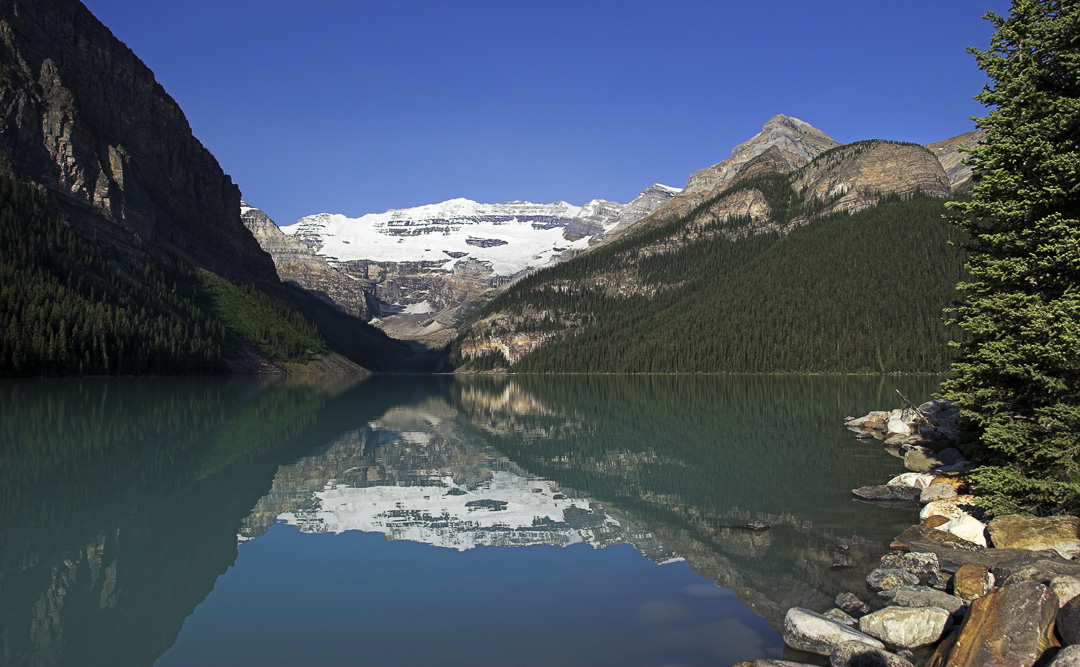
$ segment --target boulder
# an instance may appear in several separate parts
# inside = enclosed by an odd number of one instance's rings
[[[963,514],[949,519],[934,529],[947,532],[965,540],[983,547],[987,546],[987,542],[985,534],[985,525],[977,519],[967,514]],[[942,486],[938,484],[938,489]]]
[[[963,514],[967,514],[975,516],[981,513],[981,509],[976,506],[974,496],[970,495],[959,495],[953,498],[935,501],[924,506],[920,513],[920,518],[925,519],[931,516],[938,515],[945,516],[949,518],[955,518]]]
[[[837,608],[833,608],[823,613],[823,616],[829,619],[842,624],[848,627],[853,627],[857,626],[857,620],[842,610]]]
[[[848,641],[857,641],[879,648],[885,648],[877,639],[827,618],[822,615],[803,608],[793,607],[785,615],[783,638],[786,645],[795,649],[821,655],[830,655],[835,648]]]
[[[927,528],[937,528],[949,521],[947,517],[937,515],[928,517],[921,522],[921,525]]]
[[[1080,598],[1074,598],[1060,608],[1056,620],[1057,631],[1062,640],[1065,644],[1080,644]]]
[[[973,563],[969,563],[961,566],[956,572],[953,578],[953,586],[954,594],[964,601],[969,602],[987,595],[992,590],[995,578],[986,565]]]
[[[934,477],[930,484],[948,484],[954,488],[960,495],[968,492],[968,483],[967,478],[963,473],[951,471],[940,471],[933,473]]]
[[[882,411],[873,411],[862,417],[845,420],[845,426],[866,429],[883,430],[889,417],[889,413]]]
[[[944,609],[954,616],[961,614],[965,606],[965,601],[956,596],[931,588],[923,586],[905,586],[894,590],[893,594],[887,605],[892,606],[915,607],[935,607]]]
[[[942,500],[953,498],[958,495],[957,491],[950,485],[945,482],[940,484],[932,484],[921,490],[918,500],[921,504],[926,504],[933,501]]]
[[[935,585],[941,575],[938,557],[934,553],[920,552],[892,552],[880,558],[880,567],[900,569],[916,576],[919,584]]]
[[[940,549],[964,550],[975,551],[982,549],[978,545],[947,532],[921,526],[911,526],[892,541],[890,549],[913,551],[928,551],[938,554],[940,559]]]
[[[897,568],[877,568],[869,573],[866,578],[867,585],[874,591],[882,591],[894,589],[907,585],[914,585],[919,583],[919,578],[915,575]]]
[[[902,417],[890,417],[886,425],[886,432],[890,435],[897,435],[906,436],[911,434],[912,430],[908,423],[905,422]]]
[[[1058,598],[1060,606],[1063,606],[1074,598],[1080,595],[1080,577],[1065,575],[1057,575],[1052,578],[1049,585]]]
[[[1047,648],[1058,645],[1052,634],[1058,601],[1049,587],[1037,582],[1026,582],[996,589],[973,601],[960,629],[955,645],[949,655],[946,667],[965,667],[969,665],[1031,667]]]
[[[952,615],[946,610],[934,607],[912,607],[890,606],[867,615],[859,619],[859,630],[879,639],[889,645],[911,649],[926,645],[939,640]]]
[[[910,486],[915,488],[922,489],[930,485],[939,475],[927,472],[909,472],[895,476],[886,483],[891,486],[896,485]]]
[[[918,406],[918,410],[925,415],[929,416],[933,416],[952,407],[951,402],[946,399],[933,399]]]
[[[857,488],[853,490],[852,494],[861,500],[876,501],[903,502],[915,502],[919,500],[920,496],[920,490],[912,487],[900,485],[893,486],[887,485],[875,485]]]
[[[1062,648],[1046,667],[1080,667],[1080,645],[1074,644]]]
[[[1052,549],[1064,558],[1069,559],[1080,553],[1080,518],[1073,516],[1035,517],[1027,517],[1016,515],[1007,515],[994,518],[987,526],[994,545],[1000,548],[1021,548],[1039,551]]]
[[[908,470],[916,472],[926,472],[937,469],[953,466],[965,460],[960,451],[954,448],[947,448],[937,452],[927,447],[912,447],[905,455],[905,466]]]
[[[871,612],[870,607],[856,596],[848,591],[837,595],[834,602],[835,606],[848,614],[856,618]]]
[[[1003,560],[991,565],[991,570],[999,582],[1003,585],[1028,581],[1037,581],[1048,584],[1055,576],[1080,576],[1080,563],[1062,558],[1052,551],[1029,551],[1022,549],[990,549],[991,552],[1003,551],[1012,553],[1019,552],[1026,555]]]
[[[878,648],[858,642],[846,642],[835,649],[829,656],[830,667],[914,667],[912,662],[905,658]]]
[[[765,659],[756,659],[758,660],[747,661],[736,663],[731,667],[818,667],[805,663],[799,663],[785,660]]]

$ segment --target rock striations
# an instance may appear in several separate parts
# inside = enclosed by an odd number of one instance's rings
[[[280,277],[333,302],[346,311],[370,320],[392,335],[440,345],[449,340],[458,317],[523,273],[577,255],[604,239],[613,238],[663,204],[679,190],[655,183],[627,205],[598,199],[579,207],[563,202],[543,204],[519,201],[488,205],[464,199],[352,218],[327,213],[304,217],[297,224],[273,231],[260,219],[256,209],[245,209],[245,219],[264,249],[274,257]]]
[[[155,79],[153,73],[77,0],[5,0],[0,6],[0,125],[3,135],[0,152],[19,175],[51,188],[69,207],[78,232],[96,233],[136,252],[163,248],[234,280],[276,282],[273,263],[239,221],[240,192],[207,149],[192,134],[182,110]]]

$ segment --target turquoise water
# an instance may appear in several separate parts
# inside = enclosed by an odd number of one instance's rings
[[[840,590],[861,590],[861,579],[891,538],[916,519],[914,508],[883,507],[851,500],[850,489],[902,472],[902,463],[875,445],[856,441],[840,424],[845,415],[899,406],[895,388],[920,401],[934,391],[937,378],[725,377],[604,377],[384,378],[362,380],[134,379],[0,382],[0,657],[5,665],[595,665],[723,664],[784,653],[777,630],[791,605],[823,608]],[[745,528],[753,520],[772,526],[763,532]]]

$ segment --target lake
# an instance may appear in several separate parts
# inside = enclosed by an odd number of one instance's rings
[[[859,442],[842,425],[842,417],[901,406],[896,388],[919,403],[937,389],[937,377],[687,377],[661,376],[475,377],[390,376],[369,378],[187,378],[0,381],[0,660],[5,665],[719,665],[785,654],[778,630],[789,606],[824,607],[841,590],[864,591],[863,579],[893,537],[917,519],[915,506],[882,506],[853,500],[850,490],[903,472],[903,464],[876,443]]]

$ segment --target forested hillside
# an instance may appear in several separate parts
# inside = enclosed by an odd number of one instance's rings
[[[943,220],[944,201],[921,195],[884,197],[878,205],[855,213],[812,217],[829,204],[827,200],[805,202],[786,174],[766,174],[739,182],[686,214],[526,278],[489,304],[456,342],[453,359],[462,371],[504,368],[517,372],[927,372],[947,369],[949,336],[940,313],[955,299],[964,257],[956,245],[961,235]],[[739,217],[699,222],[719,202],[743,191],[755,191],[770,205],[768,219]]]

